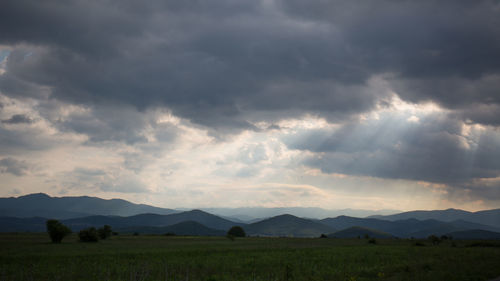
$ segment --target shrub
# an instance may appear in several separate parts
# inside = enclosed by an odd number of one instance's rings
[[[246,234],[242,227],[238,226],[232,226],[227,233],[228,237],[230,235],[236,237],[245,237],[246,235]]]
[[[95,227],[89,227],[91,228],[84,229],[79,232],[79,238],[81,242],[97,242],[98,240],[98,233]]]
[[[370,238],[368,241],[368,243],[373,244],[377,244],[377,242],[375,238]]]
[[[57,220],[47,220],[46,223],[47,231],[53,243],[60,243],[64,237],[70,234],[71,234],[71,230],[66,226]]]
[[[112,231],[110,226],[109,225],[105,225],[101,228],[100,228],[97,230],[99,238],[104,240],[105,239],[106,239],[112,235]]]
[[[321,234],[320,237],[321,238],[327,238],[329,237],[325,234]]]

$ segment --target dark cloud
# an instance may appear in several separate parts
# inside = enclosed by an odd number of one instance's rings
[[[45,150],[50,148],[61,144],[61,140],[52,137],[47,135],[44,131],[38,129],[20,130],[12,130],[0,127],[0,153],[9,155],[16,154],[21,154],[25,153],[29,151],[36,151]]]
[[[315,113],[337,121],[372,108],[384,93],[362,89],[372,76],[385,73],[394,73],[394,86],[401,97],[414,102],[433,100],[476,122],[498,125],[498,118],[477,116],[469,104],[498,104],[500,32],[497,1],[383,1],[375,3],[368,1],[212,1],[210,5],[197,1],[149,1],[143,4],[132,1],[68,1],[62,4],[57,1],[2,1],[0,8],[0,41],[4,44],[25,44],[12,50],[6,65],[7,72],[1,77],[1,90],[7,94],[32,96],[50,89],[51,97],[74,103],[93,104],[129,104],[141,109],[159,105],[167,106],[177,115],[187,118],[195,123],[222,130],[231,128],[256,129],[248,121],[264,116],[256,112],[276,112],[281,116]]]
[[[29,167],[25,161],[21,161],[14,158],[9,157],[0,159],[0,173],[9,173],[16,176],[21,176],[26,175],[29,171]]]
[[[11,118],[0,121],[5,124],[29,124],[34,123],[34,120],[28,116],[23,114],[15,114],[17,115],[13,115]]]
[[[250,3],[243,1],[216,1],[207,6],[195,0],[181,6],[173,1],[137,7],[132,1],[109,2],[97,4],[80,1],[70,1],[61,6],[51,2],[44,4],[26,2],[5,1],[1,10],[6,14],[2,19],[2,44],[25,43],[24,47],[15,47],[6,63],[7,72],[1,78],[1,90],[8,95],[33,97],[50,88],[50,96],[67,102],[85,104],[130,104],[141,110],[153,106],[162,105],[171,109],[174,114],[187,118],[195,123],[218,129],[230,128],[257,129],[247,121],[260,118],[256,111],[280,112],[280,116],[299,115],[312,111],[338,119],[372,109],[380,93],[363,90],[367,79],[373,74],[353,63],[357,55],[349,52],[337,28],[287,17],[257,1]],[[89,22],[85,14],[92,14],[93,21]]]

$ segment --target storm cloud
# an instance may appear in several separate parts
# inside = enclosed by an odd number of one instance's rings
[[[198,1],[117,1],[52,0],[44,1],[6,0],[0,2],[0,147],[1,156],[21,155],[23,150],[47,151],[70,139],[77,146],[114,150],[123,169],[139,174],[145,166],[155,165],[167,150],[182,151],[225,142],[239,154],[205,161],[237,167],[236,178],[248,178],[263,174],[264,162],[268,172],[275,160],[265,154],[275,149],[264,144],[271,141],[281,152],[272,154],[291,161],[281,167],[289,172],[301,166],[320,169],[324,173],[439,183],[462,190],[476,186],[494,186],[500,174],[499,158],[500,154],[500,3],[494,0],[366,1],[230,0]],[[111,185],[111,176],[100,190],[147,191],[162,185],[142,182],[140,178],[130,175],[131,186]],[[175,163],[185,163],[184,155],[168,158]],[[250,143],[238,143],[246,134],[252,134]],[[499,189],[477,188],[494,194]],[[82,174],[78,167],[72,167],[71,173]],[[313,125],[296,125],[313,119]],[[75,186],[84,178],[75,176]],[[422,108],[432,106],[432,112]]]

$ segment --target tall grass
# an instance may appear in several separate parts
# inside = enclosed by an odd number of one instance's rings
[[[377,239],[377,244],[369,244],[363,239],[318,239],[282,238],[238,238],[233,241],[223,237],[215,237],[129,236],[116,236],[111,239],[92,244],[78,242],[75,234],[59,244],[51,244],[45,234],[0,234],[0,280],[190,280],[358,280],[486,280],[500,275],[500,252],[498,247],[464,247],[471,242],[454,241],[456,248],[448,242],[435,246],[426,241],[420,241],[424,246],[415,247],[415,241]]]

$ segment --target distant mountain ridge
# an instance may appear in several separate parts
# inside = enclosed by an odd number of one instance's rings
[[[421,210],[405,212],[391,215],[384,215],[386,216],[378,215],[370,216],[370,218],[374,218],[393,221],[400,220],[408,219],[415,218],[413,219],[423,220],[432,219],[441,221],[446,222],[450,222],[458,220],[461,220],[495,227],[500,228],[500,209],[484,210],[483,211],[471,212],[466,211],[457,209],[448,209],[444,210]]]
[[[42,193],[12,198],[0,198],[0,232],[45,232],[45,220],[52,218],[58,219],[75,231],[90,227],[100,227],[106,224],[122,231],[161,234],[165,232],[171,232],[181,235],[223,235],[231,226],[242,226],[248,235],[259,236],[318,237],[322,234],[346,237],[370,232],[373,236],[409,238],[425,238],[431,235],[446,235],[454,232],[459,237],[495,237],[500,234],[500,209],[471,212],[453,209],[430,211],[415,211],[383,216],[375,216],[363,218],[342,215],[319,220],[296,216],[292,214],[282,214],[249,222],[242,222],[230,213],[225,216],[216,215],[200,210],[180,211],[133,203],[119,199],[106,200],[94,197],[51,197]],[[324,211],[319,208],[254,208],[258,211],[292,210],[296,212],[306,210],[311,214]]]
[[[18,197],[0,198],[0,216],[17,217],[32,217],[36,216],[59,219],[65,219],[97,215],[129,216],[146,213],[165,214],[171,214],[179,211],[170,209],[155,207],[143,204],[135,204],[125,200],[119,199],[103,199],[96,197],[81,196],[75,197],[52,197],[43,193],[37,193]]]

